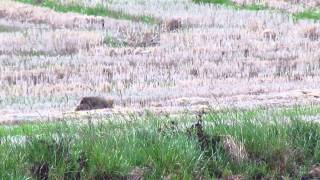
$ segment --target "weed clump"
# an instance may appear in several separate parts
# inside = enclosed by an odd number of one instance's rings
[[[211,153],[217,150],[217,148],[220,148],[230,159],[232,161],[239,164],[240,163],[248,160],[248,155],[243,144],[236,141],[232,136],[228,135],[225,136],[221,135],[209,135],[204,131],[202,119],[201,116],[203,115],[199,115],[199,118],[197,123],[191,126],[192,127],[187,130],[189,136],[192,136],[192,134],[196,135],[196,139],[197,138],[201,148],[204,151],[210,152]],[[213,155],[208,153],[209,157]]]
[[[117,44],[121,44],[122,46],[137,47],[144,47],[155,46],[159,45],[160,41],[160,25],[157,25],[150,29],[144,29],[140,27],[131,29],[125,28],[120,28],[117,36],[116,39]]]

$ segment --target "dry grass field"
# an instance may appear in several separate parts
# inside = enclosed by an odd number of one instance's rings
[[[161,179],[165,180],[198,179],[240,180],[245,179],[299,179],[303,180],[320,179],[320,20],[319,0],[171,0],[0,0],[0,179],[67,179],[128,180]]]
[[[77,13],[56,11],[45,7],[6,0],[1,0],[0,6],[0,112],[2,121],[63,116],[65,112],[72,112],[83,96],[99,96],[114,99],[116,107],[112,110],[103,110],[102,114],[114,111],[140,111],[149,110],[159,112],[181,112],[187,110],[196,110],[200,108],[210,108],[214,109],[236,107],[247,108],[261,106],[282,106],[319,103],[320,97],[319,85],[320,81],[320,22],[308,20],[294,20],[290,14],[266,10],[257,11],[245,10],[236,10],[231,8],[209,4],[198,4],[188,0],[170,1],[160,0],[128,1],[122,0],[109,2],[101,1],[76,1],[60,0],[48,1],[68,6],[77,4],[86,7],[106,6],[112,12],[120,15],[93,16]],[[148,18],[154,20],[149,22],[140,17]]]

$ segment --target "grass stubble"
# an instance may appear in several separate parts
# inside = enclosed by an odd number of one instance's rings
[[[31,177],[41,179],[124,179],[136,178],[157,179],[161,178],[174,179],[198,179],[225,178],[233,176],[239,176],[249,179],[271,179],[280,178],[297,179],[305,175],[311,166],[320,161],[320,126],[317,122],[306,121],[302,118],[308,110],[301,107],[290,111],[278,112],[263,110],[212,112],[203,116],[201,120],[183,116],[178,119],[173,118],[159,117],[149,114],[142,118],[133,117],[122,123],[116,121],[124,117],[116,117],[100,123],[94,123],[90,121],[86,123],[68,122],[29,124],[8,127],[0,126],[0,179],[26,179]],[[106,11],[100,7],[92,8],[83,8],[79,6],[61,6],[50,1],[37,2],[26,0],[20,0],[21,2],[38,3],[62,12],[73,11],[91,15],[109,16],[115,18],[142,21],[148,23],[154,21],[147,18],[133,16],[111,11]],[[230,158],[223,145],[224,137],[232,137],[235,141],[244,145],[248,156],[244,161],[236,162]],[[104,40],[114,46],[119,43],[108,37]],[[253,10],[264,9],[259,6],[251,6]],[[223,4],[228,1],[214,1],[214,3]],[[312,115],[318,112],[309,109]]]
[[[244,9],[257,11],[262,10],[270,10],[282,12],[287,12],[280,9],[272,7],[268,7],[268,6],[261,3],[257,3],[239,4],[231,0],[193,0],[193,2],[198,3],[208,3],[217,4],[233,8],[238,9]],[[314,7],[312,8],[304,8],[304,10],[291,13],[290,13],[295,20],[303,19],[307,19],[316,20],[316,21],[320,19],[320,12],[319,7]]]

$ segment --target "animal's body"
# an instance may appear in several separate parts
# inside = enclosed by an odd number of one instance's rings
[[[107,99],[100,97],[83,97],[80,102],[80,104],[76,107],[75,111],[90,110],[94,109],[98,109],[113,108],[113,104],[114,104],[113,100],[109,99]]]
[[[181,28],[182,27],[182,23],[180,19],[171,19],[164,22],[164,29],[169,32],[172,31],[174,31]]]

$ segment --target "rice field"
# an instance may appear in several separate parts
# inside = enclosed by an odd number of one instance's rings
[[[204,109],[243,108],[315,104],[319,103],[320,63],[320,22],[305,19],[297,20],[289,13],[283,13],[266,9],[257,11],[231,8],[214,4],[195,3],[189,0],[169,1],[136,0],[128,1],[122,0],[109,2],[101,1],[78,1],[56,0],[39,2],[30,0],[8,1],[0,1],[0,112],[4,121],[26,120],[38,118],[60,117],[71,113],[83,96],[101,96],[115,100],[115,108],[111,110],[103,110],[99,113],[111,113],[115,111],[138,112],[146,110],[174,113]],[[173,21],[178,25],[170,29]],[[104,13],[103,8],[109,10]]]
[[[281,0],[276,1],[228,0],[0,0],[0,179],[95,179],[99,180],[116,179],[138,180],[149,179],[220,179],[231,180],[254,179],[296,179],[307,180],[320,178],[320,105],[320,9],[318,0],[297,1]]]

